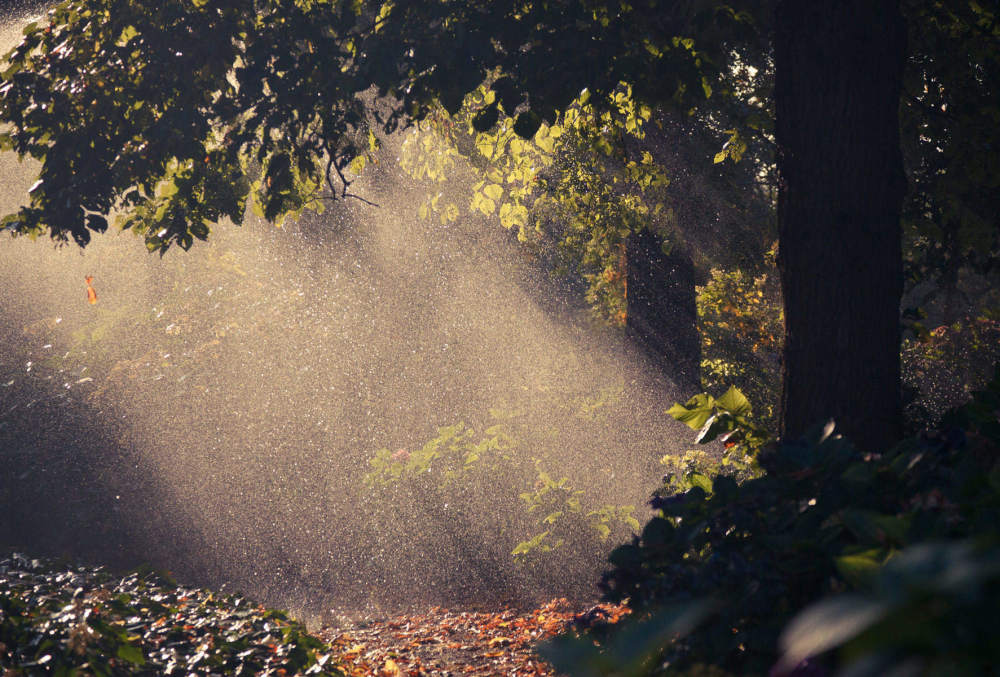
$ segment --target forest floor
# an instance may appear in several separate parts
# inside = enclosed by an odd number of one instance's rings
[[[332,646],[341,668],[352,676],[405,677],[489,676],[504,675],[516,676],[555,675],[553,669],[534,654],[532,649],[535,644],[554,635],[601,620],[613,623],[628,611],[625,607],[602,604],[583,609],[564,599],[557,599],[530,611],[507,609],[494,612],[450,611],[437,606],[422,614],[413,614],[375,621],[360,621],[347,628],[324,628],[316,634]]]
[[[482,606],[480,610],[433,608],[377,618],[366,616],[344,618],[339,627],[326,627],[313,632],[281,611],[269,609],[241,596],[181,585],[167,575],[143,569],[115,575],[104,568],[0,553],[0,673],[15,676],[83,671],[99,674],[303,674],[391,677],[502,676],[556,675],[533,651],[536,644],[557,634],[588,627],[600,622],[616,622],[629,611],[624,607],[556,599],[533,609]]]

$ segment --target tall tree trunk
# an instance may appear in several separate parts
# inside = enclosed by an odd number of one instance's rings
[[[674,383],[683,388],[700,389],[701,344],[697,326],[697,315],[693,261],[681,247],[674,247],[669,255],[663,253],[663,240],[647,229],[629,236],[626,251],[627,264],[626,291],[626,333],[645,350],[647,354]]]
[[[778,208],[780,243],[779,263],[784,295],[786,326],[782,402],[782,436],[795,438],[811,426],[834,417],[840,430],[863,449],[880,449],[898,440],[901,432],[899,345],[899,308],[902,291],[902,268],[900,214],[905,185],[900,146],[898,109],[907,38],[898,0],[780,0],[775,15],[775,86],[777,158],[781,178]]]

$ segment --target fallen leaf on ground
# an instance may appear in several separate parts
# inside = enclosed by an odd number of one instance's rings
[[[536,643],[564,631],[576,629],[595,618],[614,623],[629,610],[624,607],[606,604],[576,606],[564,599],[556,599],[534,610],[520,611],[505,609],[495,612],[450,611],[438,606],[425,613],[380,620],[365,619],[355,627],[344,629],[327,628],[319,631],[320,638],[330,642],[336,657],[351,677],[374,674],[389,677],[443,677],[462,674],[483,677],[501,674],[519,677],[541,677],[555,674],[549,665],[539,660],[532,650]],[[398,673],[384,671],[389,663],[397,668]],[[362,656],[358,646],[368,649]]]

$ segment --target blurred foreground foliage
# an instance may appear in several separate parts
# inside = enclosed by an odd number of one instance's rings
[[[119,577],[102,570],[28,558],[16,553],[0,559],[0,668],[7,677],[34,675],[129,675],[214,674],[250,675],[269,674],[342,675],[321,641],[308,634],[305,627],[280,611],[268,610],[240,596],[178,586],[167,575],[138,571]]]
[[[991,382],[966,405],[947,414],[937,430],[911,437],[883,453],[861,453],[835,432],[832,421],[799,440],[753,447],[758,429],[745,418],[749,411],[734,391],[716,401],[704,394],[669,412],[700,431],[699,438],[739,439],[751,472],[742,477],[721,465],[691,470],[685,491],[676,492],[677,481],[650,501],[659,512],[632,541],[613,550],[601,585],[608,601],[627,601],[635,615],[620,626],[595,628],[583,637],[567,637],[541,647],[541,653],[561,670],[574,675],[885,675],[988,675],[1000,661],[992,630],[1000,592],[1000,367]]]

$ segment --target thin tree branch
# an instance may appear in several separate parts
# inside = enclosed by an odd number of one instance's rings
[[[358,195],[350,193],[344,193],[341,198],[353,198],[365,203],[366,204],[378,208],[382,206]]]

